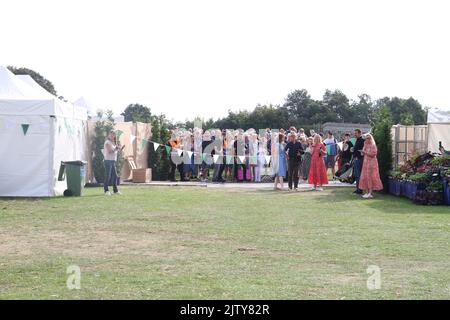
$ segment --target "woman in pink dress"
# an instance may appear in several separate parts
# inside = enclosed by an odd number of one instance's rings
[[[367,134],[365,139],[364,148],[360,151],[364,156],[364,160],[362,168],[360,180],[359,185],[360,189],[365,190],[366,193],[361,197],[368,199],[373,198],[372,191],[383,190],[383,185],[380,178],[377,157],[377,149],[375,141],[372,135]]]
[[[311,161],[308,177],[308,183],[313,185],[312,190],[323,191],[322,185],[328,184],[328,180],[327,176],[326,169],[323,157],[327,154],[325,145],[323,144],[321,136],[319,134],[315,134],[313,138]]]

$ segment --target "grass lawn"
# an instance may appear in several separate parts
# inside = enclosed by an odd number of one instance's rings
[[[377,299],[450,298],[450,208],[445,206],[433,207],[417,206],[405,199],[379,195],[375,200],[366,200],[350,195],[351,188],[328,189],[324,192],[277,192],[270,190],[248,190],[187,187],[122,187],[124,195],[106,198],[99,188],[86,189],[83,198],[22,199],[0,199],[0,299],[63,299],[279,299]],[[366,269],[370,264],[381,267],[381,290],[368,290]],[[78,265],[81,269],[81,290],[68,290],[66,269],[69,265]]]

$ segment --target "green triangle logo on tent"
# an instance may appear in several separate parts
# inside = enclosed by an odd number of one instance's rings
[[[23,132],[25,136],[28,130],[30,125],[28,124],[21,124],[23,131]]]
[[[169,155],[171,150],[171,147],[169,146],[165,146],[167,154]]]

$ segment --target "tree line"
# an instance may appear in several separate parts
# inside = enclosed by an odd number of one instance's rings
[[[393,124],[414,125],[426,124],[427,109],[420,104],[417,100],[411,97],[407,99],[396,97],[386,97],[373,101],[368,94],[360,94],[356,100],[350,100],[341,90],[326,90],[321,100],[316,100],[311,97],[307,90],[301,89],[290,92],[282,105],[258,105],[251,111],[240,111],[236,112],[229,110],[227,116],[217,120],[209,119],[203,122],[203,128],[285,128],[291,126],[308,128],[313,124],[322,124],[327,122],[371,124],[374,120],[375,115],[381,107],[386,107],[391,113]],[[177,126],[193,127],[193,121],[177,122]]]

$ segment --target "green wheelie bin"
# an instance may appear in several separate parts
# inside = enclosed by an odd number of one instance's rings
[[[67,183],[67,190],[63,191],[65,196],[81,196],[82,190],[85,184],[85,168],[86,162],[80,161],[62,161],[60,167],[58,178],[58,181],[63,181],[66,177]]]

